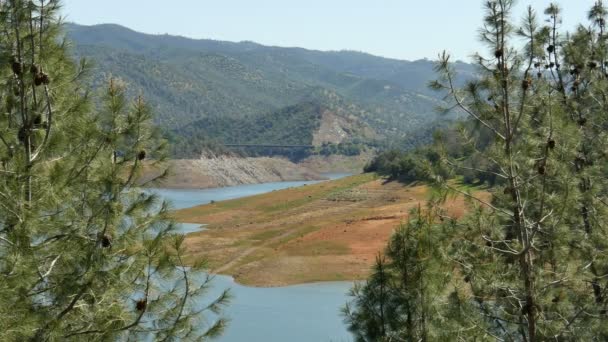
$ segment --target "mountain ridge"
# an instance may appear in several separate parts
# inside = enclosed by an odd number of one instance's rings
[[[111,30],[152,37],[166,37],[189,41],[215,42],[219,45],[238,45],[243,46],[248,45],[254,48],[268,48],[281,49],[298,50],[316,53],[327,54],[355,54],[367,57],[371,57],[388,61],[408,63],[427,62],[434,62],[428,58],[424,58],[412,60],[383,56],[363,51],[349,49],[323,50],[307,48],[296,46],[291,46],[269,45],[259,43],[249,40],[235,41],[221,40],[210,38],[195,38],[177,34],[163,33],[149,33],[141,32],[119,24],[113,23],[104,23],[89,25],[80,24],[73,22],[66,22],[66,31],[71,33],[83,29],[94,30],[106,28]],[[455,64],[469,64],[464,61],[456,59]]]
[[[353,51],[332,51],[328,52],[298,48],[271,47],[251,42],[230,42],[205,39],[192,39],[178,36],[145,34],[114,24],[87,26],[67,23],[66,30],[68,38],[75,42],[75,57],[91,57],[97,64],[92,76],[94,85],[101,86],[111,77],[118,75],[126,82],[132,94],[142,93],[157,114],[157,123],[172,136],[183,136],[183,141],[198,144],[209,137],[217,136],[216,132],[202,129],[192,130],[191,126],[206,120],[258,122],[260,118],[278,113],[303,116],[293,120],[303,123],[303,127],[293,127],[292,134],[298,134],[298,129],[313,129],[302,119],[315,113],[302,111],[293,112],[284,109],[309,102],[327,106],[347,117],[353,116],[373,130],[377,139],[388,137],[398,139],[410,136],[430,127],[454,119],[455,115],[443,117],[436,114],[436,107],[442,105],[442,98],[427,89],[428,82],[435,78],[434,63],[427,60],[403,61]],[[471,66],[457,63],[457,67],[468,77],[474,72]],[[328,103],[327,93],[334,94]],[[264,131],[254,127],[263,137]],[[355,140],[362,137],[354,135],[350,139]],[[286,138],[290,132],[282,132]],[[305,133],[312,136],[315,132]]]

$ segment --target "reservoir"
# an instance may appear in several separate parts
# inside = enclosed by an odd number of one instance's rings
[[[152,189],[152,190],[171,202],[173,209],[182,209],[210,203],[212,201],[221,201],[256,195],[278,190],[318,183],[324,181],[291,181],[289,182],[280,182],[256,184],[219,188],[201,189],[197,190],[187,189]],[[339,179],[352,175],[348,173],[329,173],[322,175],[330,179]]]
[[[224,342],[261,341],[268,342],[342,342],[353,341],[343,322],[339,309],[348,301],[347,292],[352,286],[353,282],[337,282],[317,283],[271,288],[259,288],[243,286],[234,282],[231,277],[217,275],[213,282],[213,288],[210,292],[207,299],[230,287],[233,299],[224,313],[230,320],[226,332],[215,341]],[[157,189],[153,190],[172,202],[174,209],[186,208],[217,201],[240,198],[288,188],[317,183],[320,181],[303,181],[299,182],[284,182],[237,186],[233,187],[195,190],[181,190]],[[200,225],[183,224],[180,233],[187,233],[201,229]],[[324,174],[331,179],[338,179],[350,174]]]

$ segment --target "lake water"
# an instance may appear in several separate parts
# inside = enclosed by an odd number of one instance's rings
[[[222,342],[241,342],[245,341],[258,342],[342,342],[353,341],[340,316],[340,309],[348,299],[346,295],[353,282],[334,282],[307,284],[272,288],[258,288],[243,286],[235,283],[231,277],[223,276],[215,276],[213,289],[209,295],[211,297],[223,289],[230,288],[234,298],[225,313],[231,321],[225,334],[216,340]],[[180,190],[152,189],[172,202],[174,209],[186,208],[217,201],[232,199],[255,195],[277,190],[317,183],[320,181],[303,181],[299,182],[283,182],[197,190]],[[182,224],[180,233],[192,232],[202,229],[200,224]],[[338,179],[350,174],[325,174],[329,179]]]
[[[212,201],[221,201],[256,195],[278,190],[323,182],[321,181],[294,181],[290,182],[281,182],[245,185],[221,188],[202,189],[198,190],[186,189],[151,189],[172,202],[173,209],[181,209],[209,203]],[[352,175],[345,173],[329,173],[322,175],[330,179],[337,179]]]
[[[348,299],[346,293],[352,287],[352,282],[334,282],[307,284],[273,288],[258,288],[243,286],[234,282],[232,278],[225,276],[216,276],[213,282],[215,290],[230,288],[234,297],[224,314],[231,320],[226,331],[217,341],[224,342],[241,342],[245,341],[260,342],[342,342],[353,341],[346,328],[339,311]]]

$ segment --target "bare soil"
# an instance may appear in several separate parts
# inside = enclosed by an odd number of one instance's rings
[[[188,235],[186,241],[189,261],[207,258],[214,273],[233,275],[239,283],[257,286],[277,286],[318,281],[355,280],[365,278],[379,253],[384,249],[387,241],[397,226],[407,220],[410,211],[426,204],[431,192],[423,185],[408,186],[395,182],[388,182],[373,175],[364,174],[333,181],[273,192],[261,195],[176,211],[175,216],[181,222],[209,224],[206,231]],[[466,211],[468,206],[463,196],[448,199],[444,207],[450,216],[459,217]]]
[[[326,179],[315,171],[311,170],[304,166],[295,164],[286,159],[280,158],[258,157],[243,158],[232,156],[213,156],[209,155],[198,159],[169,160],[168,176],[151,185],[158,187],[180,189],[191,189],[214,188],[250,184],[287,181],[319,180]],[[163,170],[146,167],[140,181],[142,183],[161,174]]]

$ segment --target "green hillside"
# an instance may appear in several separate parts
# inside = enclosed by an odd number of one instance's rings
[[[326,90],[315,89],[299,103],[259,115],[239,117],[223,116],[208,116],[181,127],[170,130],[169,137],[176,156],[185,157],[198,154],[201,147],[207,143],[220,142],[226,144],[247,144],[310,145],[320,147],[325,144],[353,143],[370,145],[375,143],[384,136],[380,135],[370,126],[360,119],[367,112],[353,104],[349,104],[336,94]],[[262,148],[255,152],[265,152]]]
[[[224,143],[233,142],[261,142],[286,143],[309,140],[319,126],[316,116],[320,107],[328,108],[342,117],[358,120],[374,132],[363,138],[375,137],[408,138],[451,118],[440,117],[434,112],[442,100],[429,94],[427,84],[434,76],[432,63],[426,60],[411,62],[388,59],[352,51],[324,52],[293,48],[268,47],[249,42],[236,43],[208,40],[196,40],[175,36],[142,34],[117,25],[84,26],[68,24],[67,35],[74,43],[74,55],[93,59],[96,66],[93,78],[94,84],[101,85],[110,77],[117,76],[127,83],[133,95],[142,93],[154,108],[157,121],[174,140],[193,143],[211,139]],[[458,67],[465,76],[472,74],[472,68],[461,62]],[[361,139],[360,130],[354,130],[350,139]],[[188,148],[193,154],[197,148]]]
[[[252,117],[228,117],[212,116],[203,118],[181,128],[170,131],[170,140],[174,149],[174,154],[181,158],[200,153],[198,146],[208,140],[228,144],[275,144],[298,145],[311,145],[313,138],[313,132],[320,128],[321,120],[321,108],[318,104],[311,102],[305,102],[297,105],[286,107],[280,110],[263,115]],[[206,137],[199,144],[193,143],[198,137]]]

